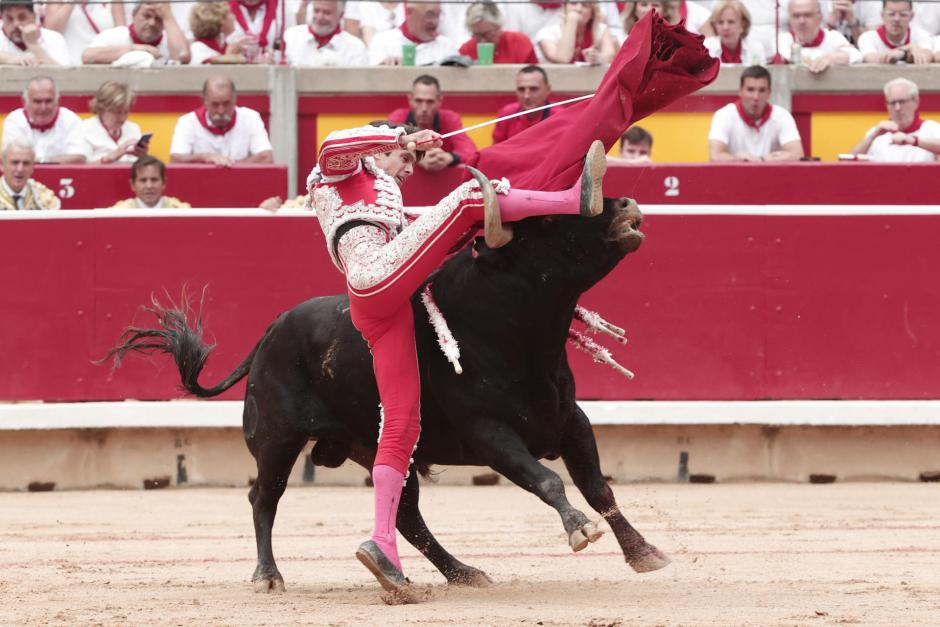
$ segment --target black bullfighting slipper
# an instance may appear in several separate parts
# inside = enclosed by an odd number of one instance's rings
[[[487,246],[494,249],[504,246],[512,240],[513,234],[511,228],[502,225],[499,204],[496,194],[490,181],[484,174],[474,167],[465,166],[479,185],[484,201],[484,236]]]
[[[603,178],[607,168],[606,149],[601,141],[595,140],[591,145],[585,159],[581,182],[580,212],[582,216],[591,217],[598,215],[603,212]]]
[[[368,540],[360,545],[356,552],[356,556],[363,565],[374,575],[381,586],[388,594],[388,598],[382,598],[388,604],[419,603],[419,595],[412,583],[387,557],[374,541]]]

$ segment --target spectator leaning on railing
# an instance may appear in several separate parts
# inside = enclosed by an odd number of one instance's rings
[[[873,31],[867,31],[859,37],[858,46],[866,63],[892,64],[902,61],[918,64],[926,64],[932,61],[931,43],[929,34],[918,27],[911,25],[914,13],[912,3],[908,0],[884,0],[882,14],[883,24]]]
[[[83,64],[109,64],[139,66],[149,66],[158,60],[188,63],[190,51],[188,42],[168,5],[164,3],[138,2],[134,7],[132,14],[132,23],[128,26],[119,26],[99,32],[82,54]]]
[[[340,0],[312,0],[312,16],[309,23],[295,26],[285,32],[285,49],[287,61],[291,66],[363,66],[368,64],[368,54],[365,44],[358,38],[340,29],[346,3]]]
[[[720,59],[722,65],[729,64],[764,65],[768,58],[763,46],[755,39],[749,37],[751,22],[750,14],[741,0],[722,0],[715,5],[709,21],[717,35],[705,38],[704,44],[711,56]]]
[[[0,164],[2,164],[3,175],[0,179],[0,210],[53,210],[60,209],[62,203],[52,190],[32,179],[35,163],[35,155],[31,146],[21,140],[17,140],[5,146],[0,153]]]
[[[42,20],[44,27],[60,33],[65,38],[71,65],[81,65],[83,52],[98,33],[124,23],[124,3],[87,2],[62,2],[45,5],[45,14]]]
[[[546,71],[537,65],[528,65],[519,70],[516,76],[516,92],[517,102],[506,105],[498,110],[496,117],[499,118],[526,110],[535,109],[549,103],[551,94],[551,88]],[[506,140],[543,120],[547,119],[554,112],[558,113],[556,109],[546,109],[500,122],[494,125],[493,134],[493,142],[498,143]]]
[[[246,62],[242,44],[238,41],[227,43],[227,37],[234,32],[234,19],[229,6],[224,2],[200,2],[193,7],[189,17],[190,28],[194,37],[190,45],[190,65],[219,64],[238,64]]]
[[[13,65],[32,66],[41,65],[64,66],[70,64],[68,48],[64,39],[60,33],[41,27],[36,16],[32,0],[0,0],[0,20],[2,20],[2,37],[0,37],[0,65]]]
[[[90,110],[95,113],[94,117],[82,121],[71,135],[65,150],[69,154],[81,155],[83,160],[89,163],[107,164],[117,162],[132,162],[147,153],[149,147],[147,141],[141,142],[142,133],[140,127],[135,123],[128,121],[128,117],[136,96],[125,82],[107,81],[100,86],[89,105]]]
[[[601,11],[597,2],[592,0],[581,2],[574,2],[566,4],[560,20],[544,28],[538,32],[534,41],[541,51],[542,56],[547,62],[564,64],[575,63],[587,63],[593,65],[610,63],[617,51],[617,47],[607,27],[605,14]]]
[[[468,7],[466,14],[466,25],[472,37],[460,46],[459,53],[468,56],[474,60],[478,60],[477,43],[488,43],[494,45],[493,64],[537,64],[537,57],[531,42],[525,34],[518,32],[503,30],[504,19],[498,7],[494,2],[487,0],[483,2],[475,2]]]
[[[439,25],[441,10],[440,5],[437,1],[418,4],[407,4],[405,10],[405,19],[399,28],[381,32],[374,35],[369,45],[369,59],[371,65],[401,65],[403,45],[407,43],[416,44],[414,64],[418,66],[438,64],[446,58],[457,54],[458,49],[453,41],[439,33]]]
[[[766,68],[759,66],[745,68],[741,75],[738,100],[723,107],[714,114],[708,138],[710,162],[723,162],[795,161],[803,157],[803,150],[799,133],[792,115],[783,108],[769,104],[771,92],[771,76]]]
[[[37,161],[41,163],[60,163],[81,162],[85,159],[78,155],[67,155],[65,150],[69,137],[77,128],[81,121],[75,113],[59,104],[59,93],[55,82],[51,77],[40,76],[29,80],[22,94],[23,107],[13,111],[4,119],[1,145],[5,146],[15,141],[20,141],[33,147]]]
[[[918,162],[935,162],[940,151],[940,124],[931,120],[922,120],[919,114],[919,91],[916,83],[904,78],[896,78],[886,84],[884,88],[887,109],[890,119],[880,123],[868,131],[859,144],[853,148],[852,153],[857,155],[867,154],[872,161],[901,163]]]
[[[236,105],[237,93],[233,81],[225,76],[212,76],[204,82],[202,92],[204,106],[179,118],[175,127],[170,149],[170,163],[211,163],[224,166],[230,166],[236,163],[273,163],[273,150],[260,114],[252,109]]]
[[[190,204],[174,197],[164,196],[164,191],[166,187],[166,168],[164,163],[153,156],[146,155],[137,159],[130,168],[130,185],[135,197],[122,200],[114,204],[111,208],[120,209],[128,209],[135,208],[146,209],[191,208]]]
[[[822,24],[823,20],[821,11],[817,0],[789,0],[789,19],[791,32],[779,34],[779,50],[784,59],[805,64],[812,73],[819,73],[834,65],[847,65],[862,62],[862,54],[839,31],[823,29]],[[801,45],[799,59],[794,59],[793,50],[794,43]]]

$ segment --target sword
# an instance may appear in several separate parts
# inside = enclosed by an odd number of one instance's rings
[[[486,121],[441,135],[438,139],[443,139],[487,126],[496,124],[500,122],[536,112],[592,98],[595,94],[592,93],[558,102],[548,104],[531,109],[521,111],[495,119]],[[417,145],[428,143],[437,140],[424,140]]]

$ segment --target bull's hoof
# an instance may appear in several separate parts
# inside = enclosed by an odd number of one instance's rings
[[[468,566],[450,574],[447,578],[448,584],[481,588],[490,586],[494,582],[484,571]]]
[[[574,552],[582,551],[590,543],[595,542],[603,536],[603,532],[598,527],[589,521],[569,535],[569,544]]]
[[[635,572],[640,573],[650,572],[661,569],[670,564],[671,560],[661,551],[654,546],[647,544],[644,548],[639,551],[637,556],[627,560],[629,564]]]
[[[285,585],[283,579],[279,577],[264,577],[254,579],[253,584],[255,593],[281,593],[285,592]]]

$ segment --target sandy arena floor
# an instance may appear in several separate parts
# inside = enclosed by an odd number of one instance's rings
[[[484,569],[497,583],[486,589],[452,588],[411,546],[404,550],[405,571],[417,582],[433,585],[431,600],[420,605],[388,607],[380,601],[374,580],[352,556],[355,548],[368,534],[371,493],[365,488],[290,488],[282,501],[275,532],[275,553],[288,588],[282,595],[255,595],[249,582],[256,558],[246,489],[207,489],[0,494],[0,624],[45,624],[420,625],[722,625],[939,624],[940,613],[940,485],[883,483],[818,485],[640,485],[615,487],[620,503],[635,526],[675,560],[672,566],[655,573],[637,576],[625,564],[611,533],[578,555],[569,552],[558,516],[534,497],[514,487],[424,487],[424,515],[444,546],[466,562]],[[571,495],[576,507],[584,504],[579,495]]]

